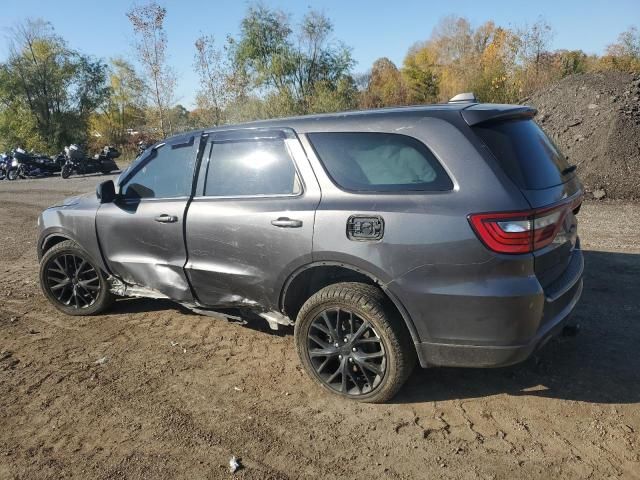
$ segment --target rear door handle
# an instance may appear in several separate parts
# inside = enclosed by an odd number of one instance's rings
[[[291,219],[287,217],[280,217],[277,219],[271,221],[271,224],[277,227],[286,228],[297,228],[302,227],[303,223],[301,220]]]
[[[163,214],[156,217],[155,216],[155,220],[156,222],[165,223],[174,223],[178,221],[178,217],[165,214]]]

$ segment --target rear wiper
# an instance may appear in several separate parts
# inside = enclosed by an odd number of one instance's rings
[[[567,167],[560,173],[563,175],[563,176],[575,171],[577,168],[577,166],[575,165],[571,165]]]

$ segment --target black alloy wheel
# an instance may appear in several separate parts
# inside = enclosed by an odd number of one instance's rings
[[[67,240],[55,245],[45,252],[40,263],[40,283],[43,293],[56,308],[69,315],[92,315],[102,312],[112,304],[115,296],[111,293],[107,279],[100,269],[90,260],[88,254],[73,241]]]
[[[333,390],[340,393],[350,395],[368,394],[377,387],[384,377],[387,361],[383,342],[371,324],[351,311],[338,308],[332,308],[324,311],[313,320],[307,336],[309,358],[317,376]]]
[[[332,394],[360,402],[379,403],[388,401],[398,392],[409,376],[416,362],[416,352],[410,334],[396,308],[382,290],[375,285],[353,282],[342,282],[329,285],[312,294],[299,310],[294,327],[294,338],[298,354],[303,367],[313,381]]]
[[[62,305],[79,309],[87,308],[94,304],[99,295],[101,286],[100,281],[100,275],[92,265],[85,259],[70,253],[63,253],[49,260],[45,268],[46,274],[46,287],[51,294]]]

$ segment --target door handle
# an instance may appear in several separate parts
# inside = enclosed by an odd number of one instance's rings
[[[153,219],[157,222],[164,223],[174,223],[178,221],[178,217],[165,214],[163,214],[158,216]]]
[[[302,227],[303,223],[301,220],[291,219],[287,217],[279,217],[278,219],[270,221],[273,226],[284,228],[297,228]]]

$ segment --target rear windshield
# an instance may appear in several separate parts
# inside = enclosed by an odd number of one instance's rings
[[[507,174],[521,189],[545,189],[566,182],[574,174],[569,172],[563,173],[569,166],[565,157],[537,124],[531,120],[513,120],[507,121],[477,125],[472,128],[491,151]]]
[[[406,135],[368,132],[339,132],[335,133],[311,133],[307,134],[327,172],[337,185],[348,191],[365,192],[439,191],[451,190],[453,186],[450,179],[438,161],[428,148],[419,141]]]

